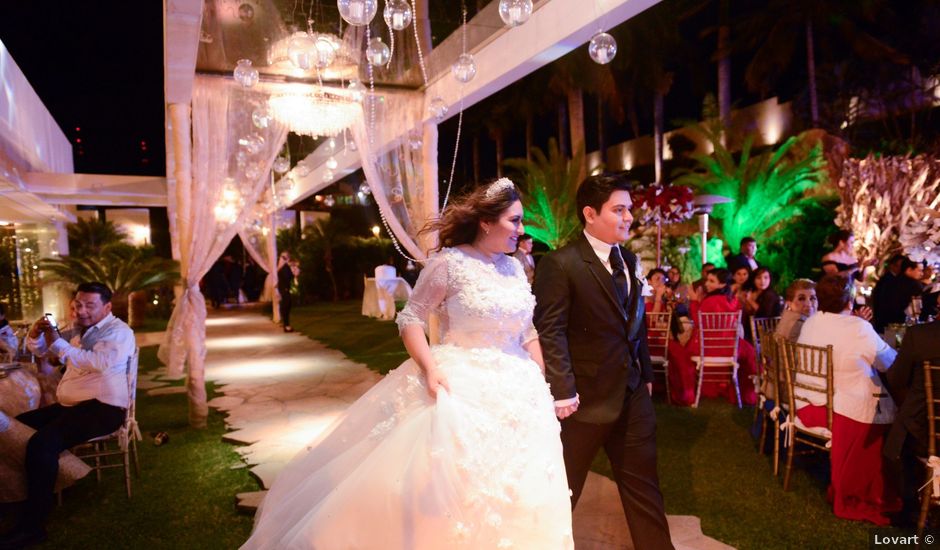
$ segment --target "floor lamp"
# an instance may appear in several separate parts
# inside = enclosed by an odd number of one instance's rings
[[[698,216],[699,227],[699,231],[701,235],[701,262],[703,266],[707,261],[707,242],[709,221],[709,217],[714,205],[734,202],[730,198],[718,195],[698,195],[693,198],[694,213]]]

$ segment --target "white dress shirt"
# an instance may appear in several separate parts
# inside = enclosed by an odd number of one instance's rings
[[[14,360],[17,354],[18,340],[16,335],[9,323],[4,320],[3,325],[0,329],[0,355],[6,355],[10,361]]]
[[[612,275],[613,271],[609,258],[611,253],[611,249],[616,248],[617,254],[621,254],[621,259],[624,263],[625,272],[627,284],[627,294],[629,295],[632,283],[630,271],[626,265],[626,261],[622,256],[621,251],[618,244],[611,245],[591,235],[584,229],[584,235],[588,241],[597,256],[608,272]]]
[[[37,339],[27,338],[27,346],[32,353],[43,356],[47,351],[56,355],[67,368],[57,388],[57,401],[64,406],[74,406],[81,402],[94,399],[104,403],[122,408],[129,406],[126,372],[128,361],[136,347],[134,334],[127,324],[109,313],[105,318],[82,333],[76,332],[71,337],[71,342],[59,337],[48,347],[42,334]]]

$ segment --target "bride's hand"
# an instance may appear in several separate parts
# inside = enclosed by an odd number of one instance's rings
[[[438,390],[441,388],[450,393],[449,385],[447,379],[438,367],[431,367],[426,372],[426,377],[429,394],[436,399]]]

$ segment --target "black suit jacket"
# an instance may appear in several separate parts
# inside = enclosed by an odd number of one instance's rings
[[[739,254],[726,257],[727,268],[732,274],[736,271],[741,267],[747,267],[750,271],[751,266],[747,258],[744,254],[739,253]],[[761,265],[755,261],[759,267]]]
[[[574,242],[543,257],[539,264],[533,287],[537,300],[534,317],[546,366],[546,373],[554,398],[560,400],[580,395],[580,408],[572,417],[582,422],[598,424],[612,422],[620,415],[627,392],[653,379],[646,334],[644,301],[641,296],[642,284],[636,273],[638,261],[634,254],[622,248],[621,252],[630,276],[630,293],[625,304],[619,303],[613,279],[595,253],[584,235]]]
[[[899,353],[894,362],[885,375],[889,391],[898,406],[898,412],[888,434],[884,447],[884,454],[890,458],[897,459],[900,455],[908,434],[914,439],[911,443],[916,453],[926,455],[928,444],[928,428],[923,366],[926,360],[940,360],[940,321],[932,323],[908,327]],[[940,393],[940,380],[934,380],[935,392]]]

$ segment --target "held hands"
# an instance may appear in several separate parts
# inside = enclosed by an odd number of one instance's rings
[[[428,368],[425,372],[426,379],[429,393],[431,397],[436,398],[439,389],[443,388],[447,393],[451,393],[447,379],[437,366],[433,366]]]
[[[567,406],[555,407],[556,416],[560,421],[570,416],[575,413],[578,409],[580,402],[578,398],[573,404]]]

